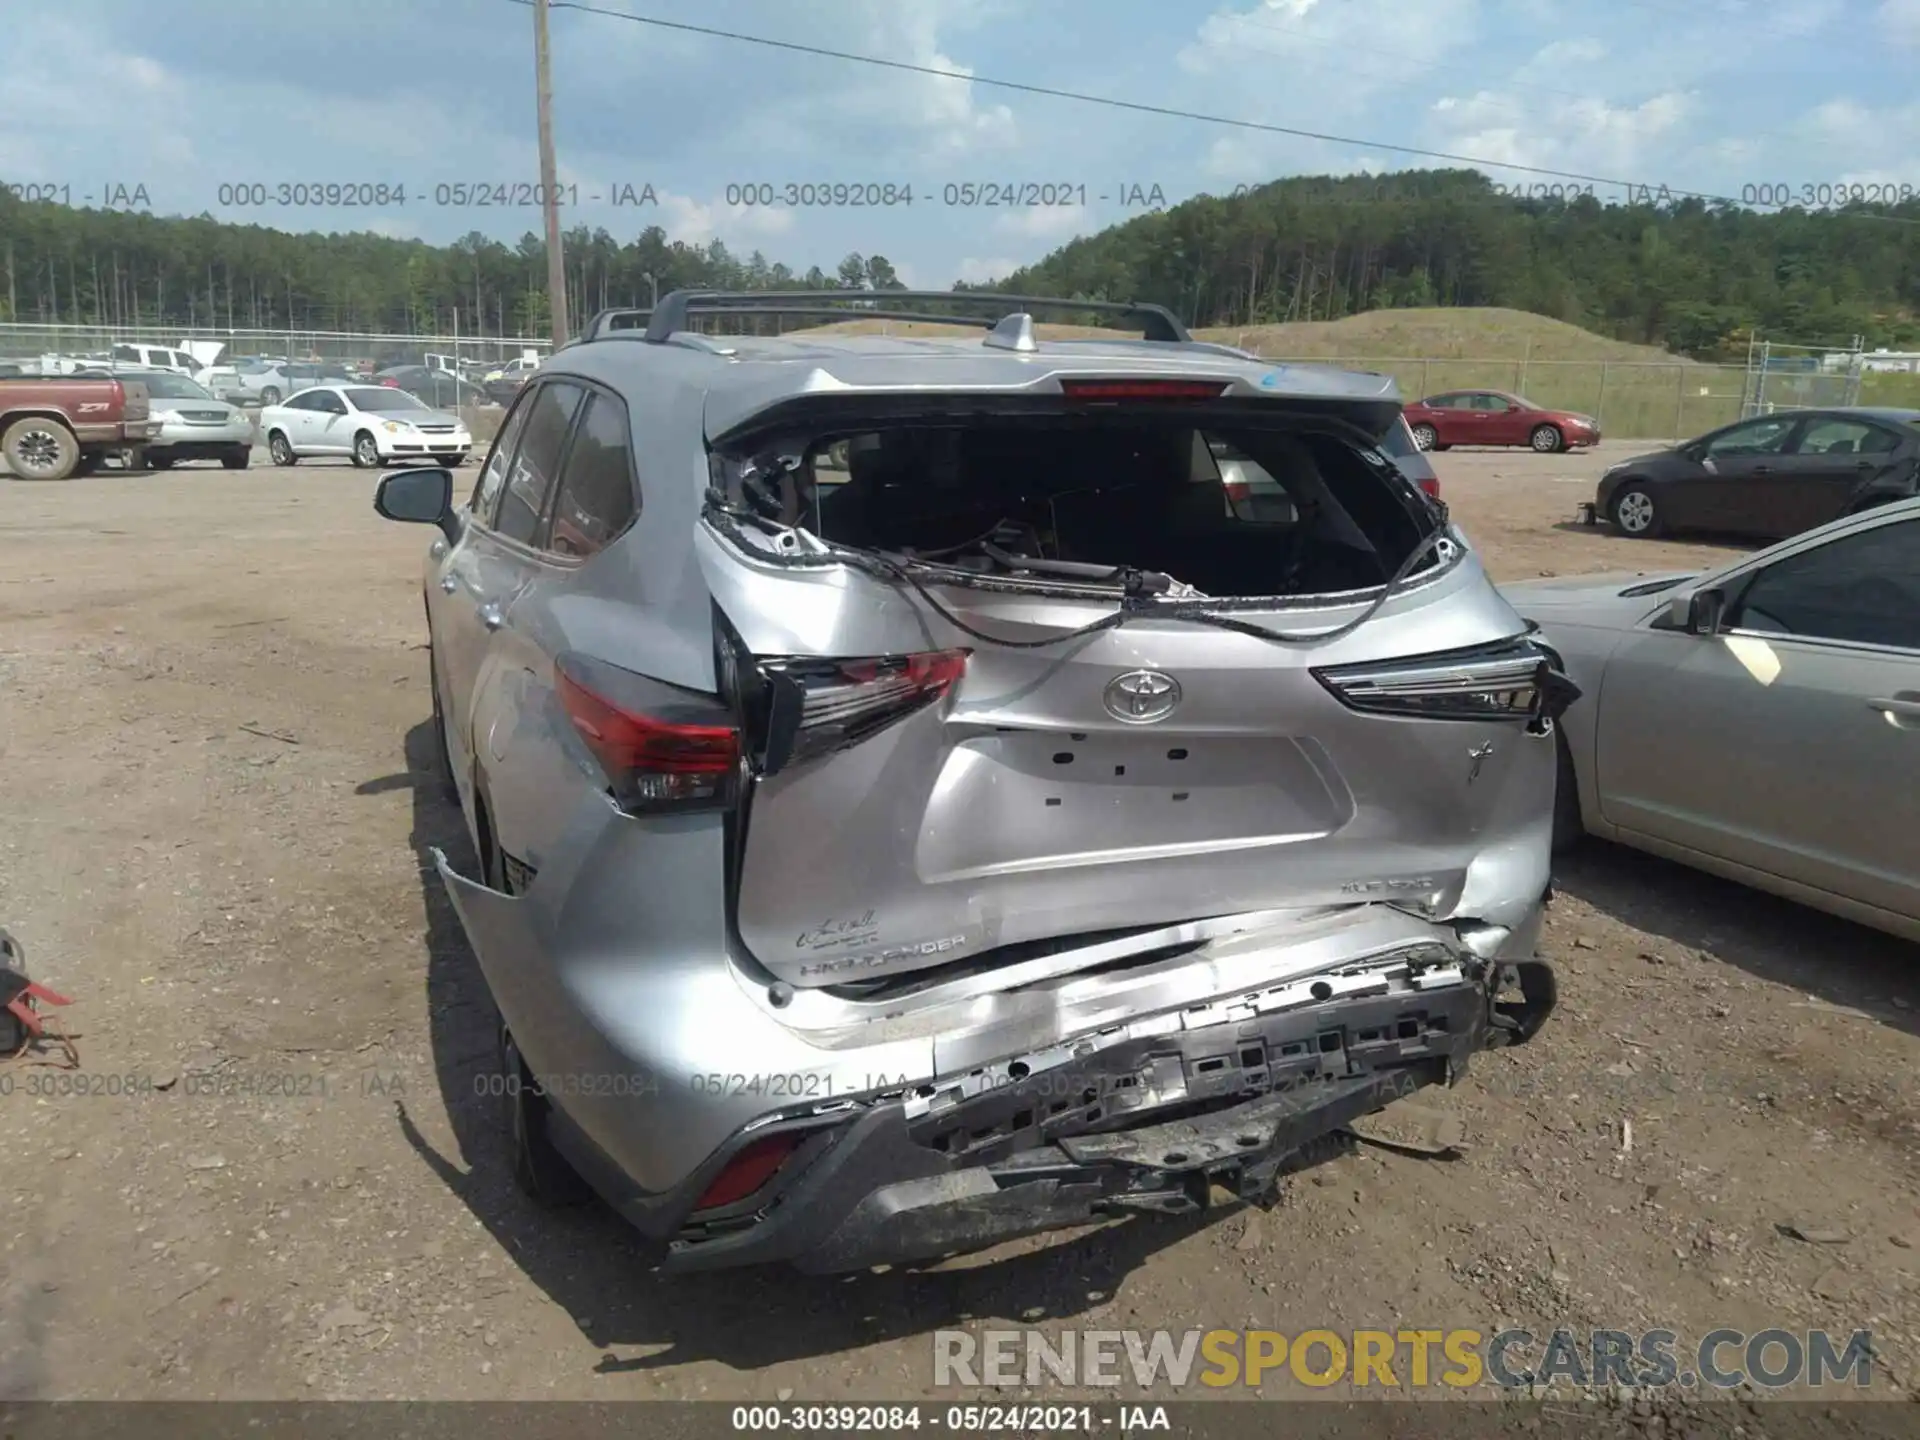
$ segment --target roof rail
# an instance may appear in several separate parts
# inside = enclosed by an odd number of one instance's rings
[[[1141,325],[1144,340],[1167,343],[1189,343],[1192,339],[1183,323],[1166,307],[1142,302],[1120,302],[965,291],[859,290],[818,290],[742,292],[685,289],[660,297],[646,324],[646,340],[662,344],[677,332],[685,331],[693,313],[831,315],[851,319],[883,319],[991,328],[1006,316],[1039,308],[1059,312],[1089,312],[1131,318]],[[979,308],[989,313],[979,316],[868,309],[858,307],[902,301]],[[623,311],[597,315],[583,338],[597,339],[617,329],[637,328],[633,323],[601,326],[611,316],[639,316],[649,312]]]
[[[602,310],[594,315],[580,333],[568,342],[569,345],[601,339],[615,332],[645,329],[653,312],[649,309],[615,307]]]

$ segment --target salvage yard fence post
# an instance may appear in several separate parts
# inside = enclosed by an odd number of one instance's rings
[[[1604,436],[1606,432],[1604,412],[1609,368],[1608,362],[1602,362],[1600,367],[1599,388],[1594,413],[1595,424]]]

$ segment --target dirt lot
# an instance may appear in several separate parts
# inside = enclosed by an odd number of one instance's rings
[[[1300,1179],[1272,1210],[1116,1226],[941,1273],[814,1281],[783,1274],[665,1281],[648,1274],[622,1225],[600,1211],[541,1215],[512,1189],[481,1079],[491,1052],[476,969],[422,856],[432,844],[467,853],[462,826],[431,783],[419,533],[375,518],[367,473],[313,462],[291,471],[180,470],[0,490],[0,918],[25,943],[37,974],[74,998],[84,1093],[45,1094],[54,1070],[0,1069],[0,1397],[954,1398],[933,1390],[931,1331],[942,1326],[1532,1326],[1873,1330],[1880,1348],[1875,1393],[1920,1390],[1920,1116],[1911,1082],[1920,1058],[1920,954],[1911,945],[1599,844],[1565,862],[1545,948],[1561,968],[1563,1008],[1534,1046],[1480,1060],[1464,1086],[1431,1099],[1466,1125],[1464,1155],[1448,1162],[1361,1148]],[[1437,457],[1447,495],[1500,578],[1710,562],[1730,552],[1560,529],[1616,447],[1602,457],[1451,453]]]

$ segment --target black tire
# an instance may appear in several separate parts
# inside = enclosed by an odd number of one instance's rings
[[[1632,538],[1655,538],[1665,532],[1664,520],[1652,494],[1644,485],[1634,483],[1622,487],[1613,498],[1610,517],[1616,529],[1621,533]]]
[[[23,1048],[29,1038],[24,1023],[7,1010],[0,1008],[0,1059],[7,1058]],[[0,929],[0,966],[22,975],[28,974],[22,946],[4,929]]]
[[[268,451],[273,464],[282,467],[296,465],[298,458],[284,433],[278,430],[272,430],[268,436]]]
[[[590,1199],[592,1190],[554,1145],[550,1137],[551,1103],[540,1091],[533,1075],[503,1022],[499,1028],[500,1072],[503,1079],[506,1128],[513,1177],[518,1187],[538,1204],[556,1209],[577,1206]]]
[[[1578,782],[1564,728],[1556,725],[1557,766],[1552,838],[1552,853],[1562,853],[1576,846],[1585,835],[1577,786]]]
[[[1430,451],[1437,447],[1438,438],[1436,429],[1432,425],[1423,423],[1411,426],[1411,434],[1417,449],[1421,451]]]
[[[1529,447],[1537,453],[1547,454],[1556,453],[1566,448],[1565,437],[1558,427],[1549,423],[1544,423],[1535,427],[1529,435]]]
[[[153,470],[168,470],[174,465],[175,459],[172,455],[150,453],[146,458],[146,468]]]
[[[13,423],[0,438],[0,451],[12,476],[21,480],[60,481],[68,479],[76,472],[81,458],[80,446],[72,430],[60,421],[38,416],[29,416]]]
[[[359,468],[380,468],[381,460],[375,439],[371,432],[363,430],[355,436],[351,458],[354,465]]]
[[[279,387],[269,386],[262,390],[260,400],[261,406],[269,406],[278,405],[283,397]]]
[[[245,470],[250,468],[251,458],[251,447],[237,449],[221,457],[222,466],[229,470]]]
[[[437,672],[437,659],[430,642],[429,646],[432,713],[438,770],[437,778],[441,795],[456,807],[460,804],[460,792],[454,775]]]

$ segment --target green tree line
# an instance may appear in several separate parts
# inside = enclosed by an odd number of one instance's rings
[[[1018,292],[1162,302],[1197,326],[1336,319],[1363,311],[1412,306],[1505,306],[1551,316],[1611,336],[1708,358],[1734,353],[1749,333],[1813,344],[1920,345],[1920,203],[1767,212],[1691,199],[1630,204],[1510,198],[1478,172],[1429,170],[1374,176],[1287,178],[1227,198],[1204,195],[1077,240],[992,286]],[[0,319],[99,325],[537,335],[548,327],[545,242],[532,232],[511,245],[476,232],[443,247],[366,233],[289,233],[252,225],[20,201],[0,192]],[[883,256],[851,254],[831,273],[674,240],[656,225],[623,242],[603,228],[576,227],[564,239],[574,325],[605,306],[639,306],[674,288],[898,289],[894,268]]]
[[[1538,313],[1621,339],[1711,359],[1731,354],[1753,333],[1808,344],[1911,346],[1920,341],[1920,202],[1761,212],[1743,206],[1643,194],[1639,204],[1608,204],[1588,194],[1568,199],[1513,199],[1475,170],[1433,170],[1374,176],[1288,178],[1227,198],[1204,196],[1074,241],[1036,264],[995,283],[1011,291],[1159,300],[1198,326],[1337,319],[1363,311],[1418,306],[1502,306]]]
[[[254,225],[21,201],[0,190],[0,320],[121,328],[150,327],[538,336],[549,328],[545,240],[531,232],[510,245],[475,232],[443,247],[367,233],[288,233]],[[673,241],[656,225],[623,243],[604,229],[582,226],[563,236],[571,317],[576,328],[600,308],[649,305],[654,294],[691,286],[727,289],[899,289],[895,269],[883,255],[848,255],[831,274],[817,267],[800,272],[757,253],[739,258],[718,241],[702,246]]]

